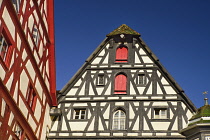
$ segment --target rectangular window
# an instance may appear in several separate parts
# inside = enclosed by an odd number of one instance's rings
[[[5,63],[6,59],[6,55],[8,51],[9,46],[7,42],[6,41],[6,40],[3,35],[0,35],[0,56],[3,60]]]
[[[139,85],[143,85],[146,84],[146,79],[145,74],[138,74],[137,81],[135,82]]]
[[[36,106],[37,96],[37,95],[32,85],[29,85],[28,92],[27,90],[26,100],[29,106],[31,107],[32,111],[34,111]]]
[[[12,2],[17,13],[19,12],[20,6],[20,1],[22,0],[12,0]]]
[[[105,83],[105,79],[103,74],[99,74],[97,78],[97,85],[104,85]]]
[[[38,27],[35,25],[34,24],[33,31],[33,38],[35,45],[38,45],[40,39]]]
[[[86,109],[74,109],[74,117],[72,118],[77,119],[86,119]]]
[[[154,111],[154,119],[166,119],[167,117],[167,108],[155,108]]]

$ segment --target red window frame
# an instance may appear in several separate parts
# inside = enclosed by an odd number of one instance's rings
[[[32,85],[30,83],[27,91],[26,100],[29,106],[34,113],[36,105],[37,99],[37,95]]]
[[[114,94],[126,94],[127,86],[127,76],[123,74],[118,74],[115,78],[115,83]]]
[[[124,63],[128,62],[128,48],[125,46],[121,46],[117,48],[116,51],[116,58],[115,62]]]

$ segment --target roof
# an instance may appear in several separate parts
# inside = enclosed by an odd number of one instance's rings
[[[192,120],[203,117],[210,117],[210,105],[206,105],[202,106],[201,108],[199,108],[197,112],[190,120]]]
[[[110,33],[106,35],[107,37],[116,35],[121,34],[127,34],[140,36],[140,33],[139,33],[132,29],[128,26],[126,24],[122,24],[122,25]]]

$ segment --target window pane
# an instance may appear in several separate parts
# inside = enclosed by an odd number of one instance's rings
[[[113,129],[116,130],[124,130],[125,128],[125,114],[122,110],[118,110],[114,113],[113,124]]]

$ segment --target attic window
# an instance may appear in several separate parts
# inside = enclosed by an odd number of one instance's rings
[[[77,119],[86,119],[86,109],[74,109],[74,117],[72,118]]]
[[[152,118],[157,119],[166,119],[167,117],[167,108],[154,108],[154,117]]]
[[[139,85],[145,85],[146,83],[146,79],[145,74],[138,74],[138,76],[136,80],[136,84]]]
[[[125,46],[121,46],[117,48],[116,51],[116,61],[114,62],[124,63],[122,62],[127,62],[128,60],[128,48]]]
[[[102,86],[106,83],[105,82],[104,74],[99,74],[97,78],[97,84],[98,86]]]

